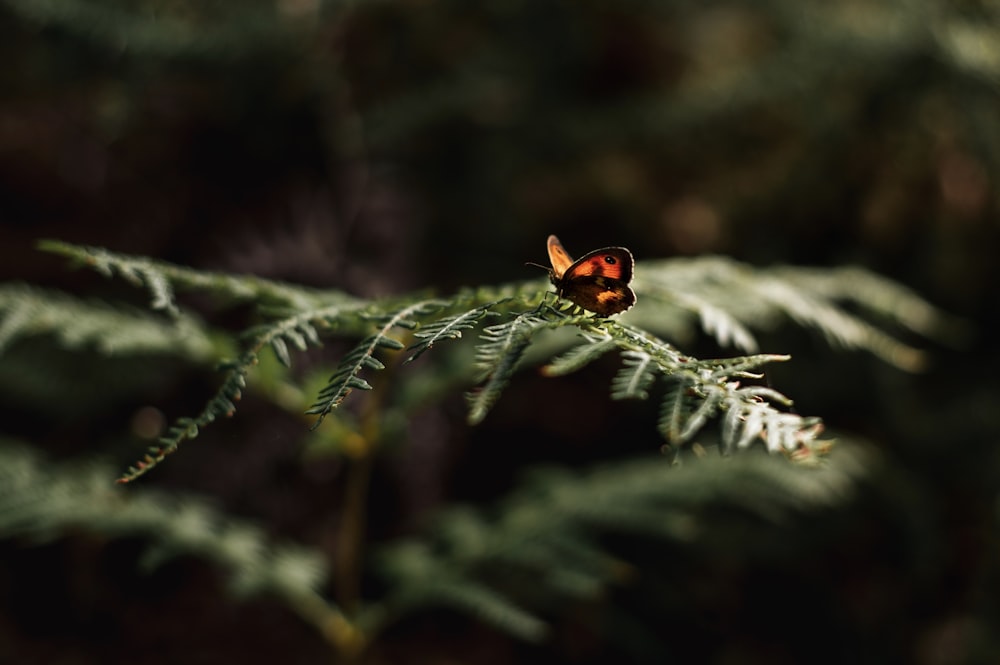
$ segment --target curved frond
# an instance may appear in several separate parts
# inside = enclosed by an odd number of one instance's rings
[[[687,430],[686,425],[698,407],[698,401],[692,398],[689,393],[691,382],[682,377],[675,381],[670,382],[660,407],[660,415],[658,424],[659,430],[668,442],[681,442],[686,440],[682,433]]]
[[[359,375],[362,369],[382,370],[386,366],[373,355],[380,348],[399,350],[406,346],[400,341],[388,335],[391,330],[398,327],[413,329],[418,324],[411,318],[420,315],[424,315],[440,309],[442,302],[437,300],[426,300],[409,305],[390,315],[381,318],[384,322],[381,328],[375,333],[365,338],[341,361],[336,370],[319,394],[319,398],[305,413],[319,416],[310,429],[318,427],[329,413],[341,403],[353,389],[371,390],[371,385]]]
[[[907,289],[858,268],[824,271],[794,267],[756,268],[722,257],[644,262],[638,269],[635,288],[642,303],[651,299],[697,315],[703,329],[723,344],[730,344],[747,351],[755,350],[756,344],[749,328],[771,328],[783,317],[820,332],[831,344],[848,348],[864,349],[903,369],[914,371],[921,369],[925,361],[923,352],[897,339],[860,315],[847,311],[841,304],[849,301],[865,312],[889,319],[923,335],[934,336],[944,328],[952,332],[960,327]],[[656,326],[655,317],[650,317],[650,324]]]
[[[656,379],[656,366],[654,360],[649,354],[636,350],[627,350],[622,352],[622,367],[612,382],[611,393],[612,399],[647,399],[648,391]],[[614,340],[606,340],[613,344]]]
[[[898,283],[857,266],[823,269],[787,266],[773,269],[775,274],[831,301],[852,303],[874,314],[896,323],[913,332],[932,338],[945,339],[963,336],[965,330],[965,324],[934,307],[910,289]]]
[[[788,356],[763,354],[722,359],[700,360],[683,355],[669,344],[645,332],[616,320],[572,317],[555,312],[548,321],[549,326],[572,325],[583,327],[586,341],[584,345],[598,346],[601,353],[610,344],[622,351],[623,366],[612,382],[611,392],[614,399],[647,398],[649,389],[659,376],[668,385],[660,411],[659,428],[669,443],[678,444],[688,442],[712,419],[723,416],[723,445],[729,449],[747,447],[758,435],[764,439],[770,452],[782,451],[803,455],[803,451],[826,447],[815,441],[822,429],[817,418],[807,418],[777,410],[771,402],[787,407],[791,401],[773,389],[753,385],[741,386],[740,379],[757,379],[761,376],[750,372],[768,363],[789,360]]]
[[[143,489],[123,493],[106,484],[112,471],[100,462],[52,464],[19,445],[3,440],[0,444],[0,536],[7,538],[27,538],[44,541],[83,529],[109,537],[141,537],[149,541],[143,562],[150,568],[183,554],[209,560],[227,572],[230,589],[238,595],[272,594],[311,620],[316,617],[317,608],[325,621],[343,618],[338,609],[319,595],[328,573],[323,553],[290,543],[274,544],[271,537],[255,524],[222,515],[211,503],[194,496],[179,496]]]
[[[118,478],[118,483],[128,483],[148,472],[176,450],[183,441],[198,437],[201,429],[219,418],[232,416],[246,386],[248,373],[258,362],[261,349],[270,346],[282,364],[288,364],[290,360],[285,340],[290,339],[297,348],[305,348],[309,342],[318,346],[320,339],[314,323],[326,321],[331,316],[344,314],[343,309],[339,304],[326,308],[297,313],[280,320],[258,326],[249,330],[244,336],[249,338],[246,349],[236,360],[223,363],[220,367],[226,373],[220,386],[197,416],[178,418],[156,445],[149,448],[143,458],[132,465]]]
[[[410,346],[408,350],[413,353],[404,362],[411,362],[441,341],[461,338],[463,332],[474,329],[484,317],[492,313],[490,310],[498,305],[508,302],[512,298],[508,297],[493,301],[469,310],[423,325],[413,335],[421,341]]]
[[[686,545],[717,534],[724,524],[715,524],[705,507],[729,508],[749,517],[749,527],[784,520],[794,515],[847,501],[872,467],[870,455],[858,447],[845,445],[821,467],[794,466],[769,456],[741,456],[733,459],[705,458],[697,464],[674,465],[661,456],[613,463],[580,473],[559,469],[536,470],[530,480],[499,505],[476,511],[466,508],[453,509],[441,517],[425,537],[395,544],[381,551],[378,567],[390,593],[367,616],[368,629],[374,632],[408,613],[447,604],[461,607],[491,625],[521,639],[538,640],[547,628],[540,615],[555,603],[598,597],[614,586],[628,583],[629,563],[604,535],[619,534]],[[545,606],[539,606],[536,598],[545,598]]]
[[[175,290],[195,290],[211,294],[224,301],[233,302],[253,302],[261,307],[282,307],[297,310],[313,309],[335,303],[346,305],[358,305],[360,301],[345,294],[330,290],[317,290],[264,279],[250,275],[236,275],[191,269],[159,260],[116,253],[100,248],[75,245],[53,240],[42,240],[38,245],[41,250],[69,257],[75,264],[88,267],[107,277],[120,276],[134,285],[144,287],[150,292],[150,307],[175,315],[180,311],[173,296]]]
[[[511,321],[486,327],[481,336],[483,341],[477,348],[476,363],[485,381],[484,385],[467,394],[467,400],[469,408],[468,421],[473,424],[481,422],[506,386],[517,367],[525,350],[531,342],[531,335],[535,331],[546,326],[550,323],[535,310],[517,316]]]
[[[651,333],[616,318],[600,318],[564,300],[550,306],[550,292],[537,281],[464,290],[449,298],[429,300],[406,297],[368,302],[334,292],[312,290],[254,278],[197,271],[141,257],[133,257],[46,240],[42,248],[69,257],[107,275],[118,275],[150,291],[152,305],[183,322],[173,291],[196,288],[228,301],[253,300],[265,322],[242,334],[243,353],[222,368],[227,372],[219,389],[197,416],[179,418],[157,445],[119,479],[125,483],[148,471],[216,418],[232,414],[263,347],[270,347],[282,365],[290,365],[292,351],[319,344],[326,334],[362,339],[341,361],[307,412],[317,416],[314,428],[354,390],[371,390],[362,370],[383,370],[377,349],[401,350],[404,343],[390,334],[395,327],[414,330],[410,361],[442,341],[458,339],[491,315],[505,315],[509,320],[484,328],[474,357],[482,385],[468,393],[469,423],[481,422],[507,385],[539,332],[557,328],[577,328],[583,342],[553,359],[542,370],[549,376],[570,373],[615,349],[622,354],[622,366],[610,385],[613,399],[646,399],[658,379],[666,384],[659,428],[671,443],[691,441],[711,419],[720,418],[723,444],[728,450],[747,447],[760,438],[771,451],[782,450],[796,456],[827,445],[816,439],[822,428],[819,420],[783,411],[792,402],[777,391],[754,384],[764,364],[787,360],[787,356],[763,354],[704,360],[691,357]],[[755,269],[718,256],[698,259],[644,262],[638,269],[634,286],[641,297],[633,318],[674,331],[682,330],[684,313],[696,315],[701,327],[721,343],[752,351],[757,345],[750,328],[773,326],[782,316],[817,330],[838,346],[866,348],[901,367],[917,368],[923,355],[841,305],[843,301],[922,333],[931,330],[937,320],[936,311],[907,290],[856,269],[835,273],[787,268]],[[0,344],[26,333],[41,320],[25,302],[10,297],[0,325]],[[115,335],[103,330],[89,334],[77,324],[75,330],[86,338],[110,345]]]
[[[196,360],[208,360],[215,353],[214,345],[207,331],[194,318],[178,313],[172,321],[129,308],[114,307],[101,302],[83,301],[62,293],[21,284],[0,284],[0,353],[17,339],[41,335],[52,335],[66,348],[90,347],[105,355],[146,354],[152,353],[178,355]]]
[[[609,338],[605,338],[592,343],[579,344],[563,354],[553,359],[542,368],[542,373],[550,377],[559,376],[575,372],[613,350],[617,348],[615,341]]]
[[[742,351],[750,353],[757,351],[758,345],[755,337],[748,327],[729,311],[693,293],[679,293],[674,295],[677,303],[697,314],[701,328],[704,332],[715,339],[720,346],[731,346]]]

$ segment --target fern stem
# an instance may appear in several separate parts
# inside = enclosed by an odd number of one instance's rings
[[[333,577],[334,591],[338,604],[350,613],[356,613],[360,608],[364,547],[366,541],[369,494],[375,458],[382,435],[381,419],[385,384],[391,383],[393,371],[399,363],[399,357],[394,355],[386,371],[377,373],[373,378],[375,385],[364,404],[360,416],[360,436],[364,444],[348,463],[341,518],[337,534]]]
[[[325,641],[331,645],[334,651],[350,660],[354,659],[362,652],[368,641],[367,636],[335,606],[329,603],[316,593],[293,598],[293,609],[306,622],[316,627]]]
[[[363,425],[363,437],[368,443],[365,451],[348,465],[341,518],[337,534],[333,579],[335,596],[339,605],[349,612],[355,612],[359,609],[363,548],[366,532],[368,497],[374,460],[372,441],[371,435],[377,436],[377,432],[373,432],[371,426]],[[366,421],[376,419],[365,417]]]

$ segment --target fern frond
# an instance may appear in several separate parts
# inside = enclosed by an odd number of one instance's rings
[[[913,293],[900,286],[858,268],[829,271],[788,267],[757,269],[723,257],[704,257],[696,259],[645,262],[637,272],[635,288],[641,301],[657,300],[696,314],[706,332],[713,334],[720,343],[730,342],[746,351],[756,348],[749,327],[770,328],[783,316],[818,331],[831,343],[846,348],[864,349],[903,369],[914,371],[922,367],[925,358],[921,351],[893,337],[870,322],[842,308],[840,302],[851,302],[864,311],[890,319],[920,334],[933,335],[948,319]]]
[[[759,348],[756,339],[752,333],[741,321],[728,311],[692,293],[677,293],[674,300],[686,309],[693,311],[699,318],[701,329],[707,334],[714,338],[720,346],[731,346],[742,351],[750,353],[754,352]]]
[[[623,534],[686,546],[717,533],[726,525],[711,523],[720,510],[706,511],[704,507],[737,511],[743,516],[740,528],[777,521],[796,513],[844,502],[871,469],[871,459],[862,449],[846,444],[819,467],[794,466],[769,456],[741,456],[731,459],[705,458],[695,465],[672,465],[662,457],[616,462],[580,474],[561,469],[536,470],[528,481],[499,505],[477,511],[457,507],[441,517],[425,538],[397,543],[379,553],[379,570],[390,593],[369,616],[372,633],[406,614],[447,603],[456,606],[521,639],[538,640],[547,628],[538,615],[544,610],[551,611],[553,604],[597,597],[613,585],[628,583],[629,562],[612,549],[610,534]],[[455,597],[456,587],[466,591]]]
[[[441,576],[429,585],[420,598],[422,604],[439,604],[459,609],[492,625],[515,637],[528,641],[537,641],[544,637],[547,632],[547,626],[542,620],[521,608],[501,593],[486,585],[465,579]]]
[[[394,328],[401,327],[411,329],[416,327],[418,323],[411,318],[439,310],[443,303],[439,300],[426,300],[409,305],[390,315],[382,317],[384,323],[378,331],[362,340],[340,363],[334,373],[319,394],[319,398],[305,413],[319,416],[310,429],[318,427],[329,413],[339,405],[354,389],[371,390],[371,385],[359,375],[362,369],[382,370],[386,366],[373,355],[380,348],[399,350],[405,347],[404,343],[388,335]]]
[[[750,371],[759,368],[768,363],[789,361],[792,356],[780,354],[757,354],[748,356],[739,356],[730,358],[697,360],[694,366],[701,370],[707,370],[714,379],[730,377],[761,379],[763,375],[759,373],[754,373]]]
[[[595,335],[600,335],[614,339],[619,349],[648,354],[655,361],[661,372],[668,374],[695,367],[696,359],[685,355],[669,343],[633,326],[614,320],[605,320],[592,329]]]
[[[611,394],[612,398],[617,400],[630,399],[647,399],[649,390],[656,378],[656,365],[651,355],[635,350],[627,350],[622,353],[622,367],[613,380]],[[613,344],[614,340],[605,340]]]
[[[483,385],[468,394],[470,423],[480,423],[505,388],[538,331],[574,327],[582,333],[584,342],[551,362],[543,371],[549,375],[568,374],[615,348],[623,354],[623,366],[612,383],[612,398],[646,398],[657,377],[669,383],[659,423],[670,442],[688,441],[711,419],[722,414],[725,446],[740,448],[761,436],[769,448],[791,451],[793,446],[813,439],[817,421],[782,413],[770,405],[791,403],[778,392],[739,386],[740,379],[760,378],[755,372],[761,365],[787,357],[761,354],[718,360],[700,360],[684,355],[665,341],[616,319],[602,319],[565,301],[551,307],[539,281],[461,291],[450,299],[367,302],[329,291],[316,291],[253,278],[196,271],[153,260],[47,240],[41,247],[84,263],[107,275],[117,274],[150,290],[153,307],[182,317],[172,294],[179,289],[198,289],[228,300],[253,300],[262,316],[278,317],[243,334],[245,352],[227,366],[223,384],[197,416],[178,419],[163,438],[119,480],[126,483],[149,470],[218,417],[232,414],[261,348],[268,345],[282,365],[290,365],[292,350],[319,344],[322,331],[335,330],[341,336],[363,336],[362,342],[343,358],[307,413],[318,415],[314,428],[355,389],[372,389],[361,371],[385,367],[375,355],[378,348],[401,349],[403,343],[388,334],[394,328],[416,329],[411,361],[442,340],[457,339],[492,314],[511,314],[512,320],[484,328],[475,358]],[[873,286],[871,298],[819,276],[797,280],[785,270],[755,270],[726,259],[710,258],[693,261],[646,262],[635,284],[645,300],[661,300],[697,314],[703,328],[723,342],[748,350],[756,345],[748,327],[770,325],[781,315],[817,329],[838,345],[866,348],[902,366],[916,367],[921,354],[861,318],[839,309],[834,300],[852,298],[872,310],[905,319],[904,325],[925,330],[933,312],[920,306],[921,301],[861,272],[847,274],[855,283]],[[28,309],[12,307],[0,325],[0,342],[26,330]],[[891,297],[900,296],[907,304],[902,310],[891,308]],[[361,335],[374,323],[381,327],[373,334]],[[653,324],[671,310],[661,307]],[[532,309],[516,311],[518,305],[529,305]]]
[[[56,464],[43,459],[26,448],[4,440],[0,444],[0,537],[46,540],[84,529],[112,538],[141,537],[150,541],[142,563],[151,569],[178,555],[191,555],[210,561],[227,571],[230,591],[239,596],[272,594],[297,611],[323,614],[323,621],[343,620],[340,610],[318,594],[329,574],[323,553],[290,543],[272,544],[271,537],[256,525],[220,514],[209,502],[194,496],[176,496],[141,488],[125,494],[108,486],[106,480],[111,472],[104,463],[93,462]]]
[[[758,283],[758,294],[776,305],[795,322],[815,329],[822,333],[831,345],[846,348],[864,348],[896,366],[913,371],[920,369],[925,362],[923,352],[901,342],[867,322],[850,314],[835,304],[808,292],[782,279],[764,279]]]
[[[251,347],[258,350],[264,346],[269,345],[280,363],[286,367],[291,367],[291,359],[288,347],[289,343],[299,351],[306,351],[310,345],[321,346],[321,340],[314,322],[325,321],[332,312],[320,310],[296,313],[278,321],[266,323],[250,329],[241,335],[241,338],[251,340]],[[336,313],[342,315],[340,308],[334,308]]]
[[[325,308],[296,313],[283,319],[249,329],[244,337],[249,339],[246,349],[237,359],[220,365],[226,373],[220,386],[197,416],[178,418],[156,445],[149,448],[143,458],[132,465],[118,478],[117,483],[129,483],[148,472],[176,450],[183,441],[197,438],[201,429],[221,417],[232,417],[247,383],[247,376],[251,369],[258,364],[260,351],[269,345],[280,362],[287,365],[290,361],[285,340],[289,339],[298,348],[304,348],[310,343],[317,345],[321,342],[314,323],[323,322],[334,316],[344,316],[344,307],[338,304]]]
[[[770,452],[782,451],[801,455],[803,450],[811,450],[820,445],[815,440],[822,430],[820,420],[778,411],[770,402],[790,407],[792,401],[774,389],[758,386],[741,386],[737,378],[760,378],[748,371],[767,363],[787,360],[788,356],[763,354],[719,360],[703,360],[685,359],[676,363],[671,353],[665,357],[660,366],[668,386],[661,408],[659,427],[669,443],[678,444],[689,441],[712,419],[723,413],[722,442],[727,449],[744,448],[750,445],[757,436],[762,435]],[[646,336],[634,331],[632,337],[641,337],[641,345],[654,350],[658,345]]]
[[[785,266],[773,269],[776,275],[834,302],[850,302],[922,336],[941,339],[963,334],[964,324],[933,306],[910,289],[898,283],[859,267],[851,266],[822,270],[811,268]]]
[[[200,433],[201,428],[213,422],[220,416],[230,417],[236,410],[235,402],[239,400],[246,385],[246,376],[250,363],[244,364],[249,354],[244,354],[240,363],[231,366],[220,388],[196,417],[182,417],[177,419],[173,425],[168,428],[166,435],[160,438],[157,445],[150,446],[143,458],[131,465],[115,482],[122,484],[129,483],[153,469],[169,455],[175,452],[183,441],[196,438]]]
[[[687,430],[685,426],[698,406],[698,401],[691,398],[689,392],[693,383],[684,377],[679,377],[677,380],[670,382],[661,403],[658,428],[668,442],[680,442],[686,440],[681,434]]]
[[[683,355],[669,344],[643,331],[616,320],[572,317],[556,312],[546,321],[549,326],[574,325],[582,328],[590,346],[600,346],[600,353],[609,343],[622,351],[623,366],[612,382],[612,398],[619,399],[632,397],[645,398],[658,375],[668,384],[660,409],[659,428],[669,443],[678,444],[688,442],[711,420],[723,414],[723,444],[728,449],[747,447],[758,436],[763,437],[770,452],[782,451],[802,455],[801,451],[820,446],[814,441],[821,431],[820,419],[779,412],[770,402],[789,407],[791,401],[773,389],[753,385],[742,387],[738,379],[761,378],[750,371],[768,363],[788,360],[789,356],[762,354],[722,359],[700,360]]]
[[[422,326],[413,336],[421,340],[407,348],[412,353],[404,362],[411,362],[441,341],[461,338],[463,332],[474,329],[484,317],[490,314],[492,309],[496,306],[510,301],[512,297],[505,297],[479,306],[473,309],[461,312],[452,316],[446,317]]]
[[[618,347],[612,338],[605,338],[600,340],[577,345],[565,353],[555,358],[542,368],[543,375],[551,377],[565,375],[576,371],[596,360],[607,353]]]
[[[90,347],[105,355],[144,354],[165,354],[178,355],[195,360],[207,360],[214,355],[215,345],[204,327],[191,317],[178,313],[174,320],[167,321],[144,312],[110,306],[100,302],[82,301],[62,293],[21,284],[0,284],[0,353],[17,339],[40,335],[52,335],[66,348]]]
[[[531,340],[531,332],[545,325],[546,321],[533,312],[518,315],[510,322],[486,327],[481,336],[484,342],[477,347],[476,362],[485,383],[467,394],[467,401],[469,409],[468,420],[469,424],[478,424],[483,420],[511,378]]]
[[[196,270],[153,259],[116,253],[100,248],[74,245],[54,240],[43,240],[37,245],[41,250],[68,257],[76,264],[88,267],[107,277],[118,275],[134,285],[145,287],[151,295],[150,306],[175,316],[179,311],[173,292],[178,289],[193,290],[209,293],[224,301],[237,302],[252,302],[261,307],[282,307],[299,311],[312,309],[337,303],[347,306],[361,306],[361,301],[343,293],[330,290],[317,290],[264,279],[250,275],[236,275]]]
[[[481,336],[483,341],[476,349],[476,363],[480,373],[480,379],[486,382],[466,395],[469,408],[468,421],[471,425],[480,423],[492,407],[516,370],[535,333],[543,329],[554,328],[595,320],[592,314],[570,316],[548,308],[538,308],[522,313],[510,321],[486,327]]]

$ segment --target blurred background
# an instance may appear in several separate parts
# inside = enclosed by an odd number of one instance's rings
[[[865,438],[882,454],[884,474],[853,502],[817,524],[769,532],[786,559],[747,560],[725,548],[658,561],[674,575],[615,597],[661,644],[624,651],[607,626],[578,635],[572,615],[550,642],[530,646],[450,614],[413,620],[387,635],[370,663],[610,662],[617,658],[720,663],[868,662],[993,663],[1000,657],[997,540],[997,286],[1000,281],[1000,3],[990,0],[773,0],[750,2],[491,0],[473,3],[443,0],[247,0],[237,3],[178,0],[2,0],[0,15],[0,278],[143,304],[143,294],[83,272],[34,249],[38,238],[55,238],[217,271],[245,273],[371,297],[537,278],[551,232],[576,256],[603,245],[625,245],[642,260],[720,254],[755,265],[862,266],[898,281],[969,323],[970,334],[951,346],[910,339],[932,352],[927,371],[909,375],[866,354],[834,352],[809,333],[782,329],[762,338],[763,351],[794,354],[770,379],[805,414],[822,415],[830,429]],[[235,603],[222,594],[213,568],[192,559],[144,576],[135,569],[136,546],[69,534],[51,543],[0,542],[0,659],[12,662],[323,662],[329,649],[299,618],[265,599]],[[369,530],[374,543],[413,531],[435,510],[457,501],[488,502],[504,495],[522,471],[542,461],[572,466],[658,449],[654,411],[606,403],[611,363],[574,380],[525,376],[479,429],[465,428],[460,395],[416,418],[406,449],[375,471]],[[129,364],[21,344],[0,357],[0,429],[59,460],[109,452],[122,467],[134,460],[136,420],[152,406],[170,419],[197,411],[217,385],[211,370],[162,362],[141,382],[123,381]],[[209,494],[229,513],[263,522],[279,536],[323,548],[329,522],[337,520],[341,466],[335,459],[304,465],[296,444],[303,422],[250,397],[236,418],[207,431],[142,483]],[[722,355],[707,341],[688,340],[687,354]]]

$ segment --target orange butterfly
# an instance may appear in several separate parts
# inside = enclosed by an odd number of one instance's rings
[[[601,316],[607,316],[625,311],[636,303],[636,295],[629,285],[633,277],[634,260],[630,251],[622,247],[610,247],[592,251],[574,262],[555,235],[549,235],[547,242],[548,255],[551,263],[550,278],[560,297],[566,298],[582,308],[592,311]]]

